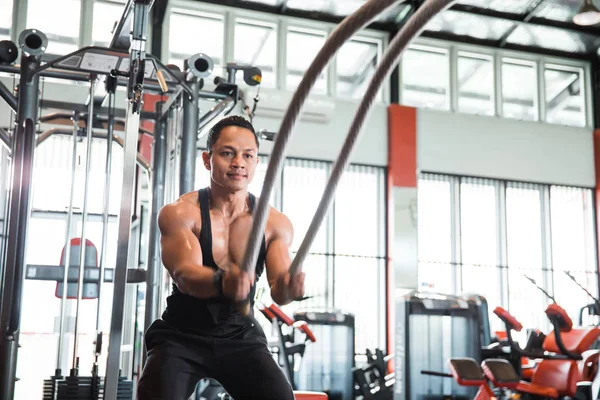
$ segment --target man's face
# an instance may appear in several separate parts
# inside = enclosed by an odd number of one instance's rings
[[[220,134],[218,139],[214,145],[211,154],[203,153],[203,160],[206,168],[211,171],[211,180],[218,185],[233,191],[246,190],[249,184],[253,179],[258,161],[258,150],[255,137],[251,131],[245,128],[234,126],[230,126],[223,129]]]

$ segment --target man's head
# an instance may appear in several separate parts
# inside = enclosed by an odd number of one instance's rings
[[[259,144],[258,137],[251,123],[240,116],[231,116],[223,119],[213,126],[209,132],[207,140],[207,151],[202,154],[203,162],[206,168],[211,172],[211,181],[220,186],[233,191],[245,190],[253,178],[258,160],[258,154]]]

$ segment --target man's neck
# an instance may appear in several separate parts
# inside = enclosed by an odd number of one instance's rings
[[[217,185],[211,183],[210,188],[210,208],[221,213],[228,218],[235,217],[243,213],[247,210],[247,202],[248,194],[247,190],[237,191],[233,192]]]

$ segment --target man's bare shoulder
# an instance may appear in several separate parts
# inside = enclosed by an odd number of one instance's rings
[[[193,192],[183,195],[174,202],[166,205],[160,210],[158,217],[158,222],[160,226],[167,227],[175,225],[184,225],[193,228],[200,218],[199,206],[197,200],[197,193]]]
[[[287,215],[273,207],[270,207],[268,221],[268,223],[275,237],[286,237],[291,242],[293,235],[293,226],[290,220]]]

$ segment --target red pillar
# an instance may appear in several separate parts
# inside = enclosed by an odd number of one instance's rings
[[[387,310],[387,344],[388,354],[394,354],[394,330],[395,282],[392,259],[390,255],[394,240],[394,202],[392,197],[393,187],[400,187],[417,188],[417,112],[415,108],[393,104],[388,107],[388,167],[387,196],[387,242],[388,254],[386,266],[387,283],[386,288]],[[393,361],[388,364],[389,369],[393,370]]]

